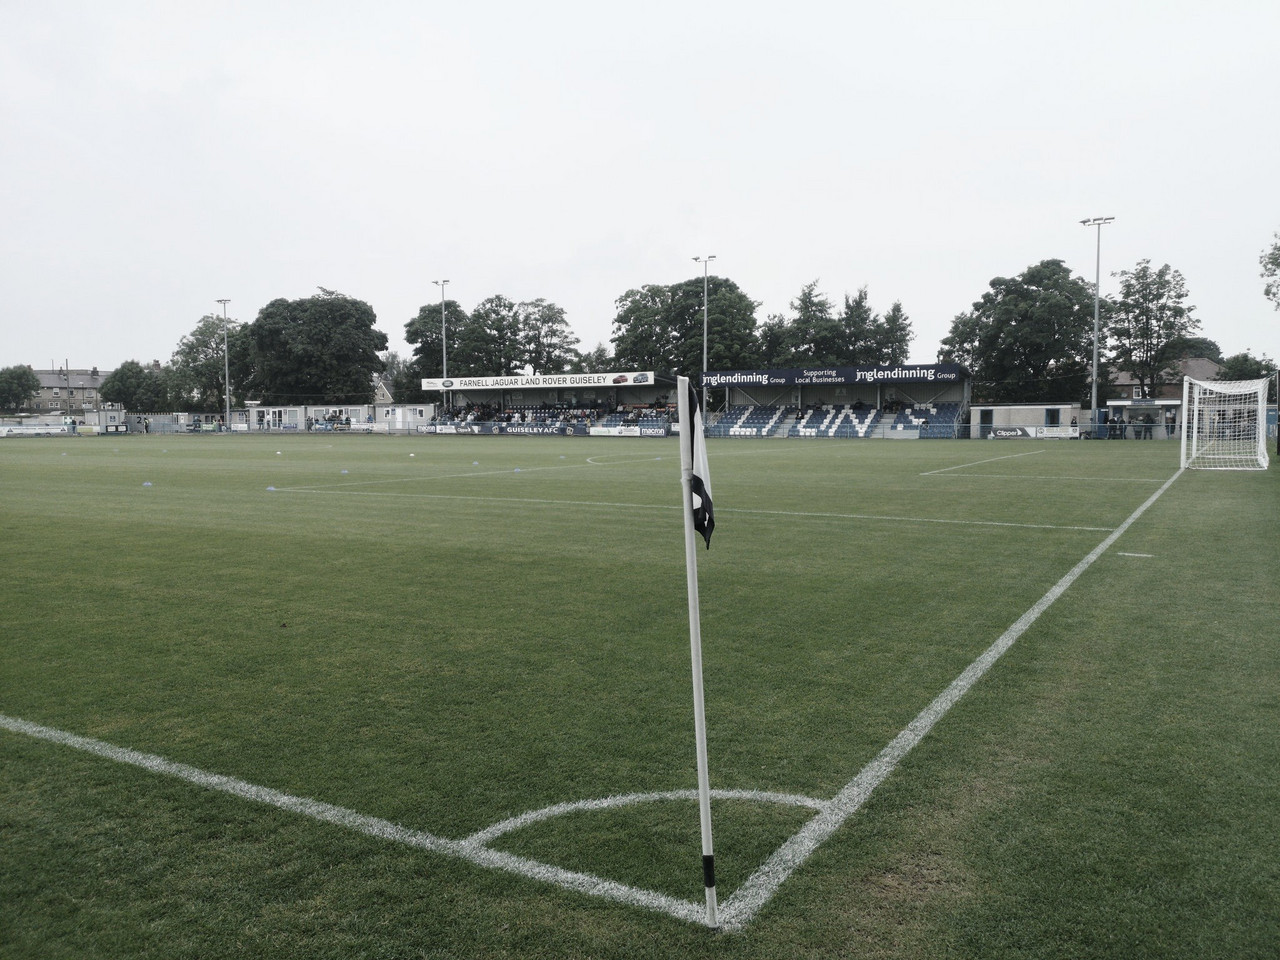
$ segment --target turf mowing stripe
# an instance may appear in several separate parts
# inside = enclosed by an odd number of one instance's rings
[[[964,671],[852,780],[833,799],[825,810],[815,817],[788,840],[740,887],[722,905],[720,918],[725,930],[742,929],[784,882],[810,855],[863,805],[877,786],[885,780],[908,753],[1013,644],[1174,482],[1182,473],[1181,468],[1140,506],[1118,527],[1062,578]]]
[[[295,796],[144,753],[0,714],[0,728],[79,750],[325,822],[378,838],[454,857],[609,900],[659,912],[697,925],[705,922],[703,905],[490,849],[484,844],[522,826],[565,813],[657,800],[690,799],[695,791],[632,795],[557,805],[509,819],[457,842],[309,798]],[[721,906],[721,929],[728,931],[743,929],[798,867],[857,811],[906,756],[1010,647],[1182,474],[1180,469],[1016,621],[829,802],[794,795],[744,791],[711,791],[716,799],[746,799],[814,807],[819,813],[773,853]]]

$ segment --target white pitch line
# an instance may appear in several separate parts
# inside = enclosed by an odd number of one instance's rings
[[[1119,557],[1120,556],[1135,558],[1153,558],[1156,555],[1144,553],[1122,552],[1118,552]]]
[[[926,472],[920,474],[920,476],[928,476],[946,472],[1003,460],[1012,459],[1044,453],[1044,449],[1020,453],[1000,456],[967,463],[959,464],[948,467]]]
[[[538,810],[528,812],[500,822],[469,836],[464,842],[486,844],[506,834],[545,820],[572,813],[589,812],[659,801],[697,801],[699,796],[696,789],[630,794],[557,804]],[[820,811],[827,807],[828,802],[805,796],[763,791],[741,790],[712,790],[714,799],[753,801],[807,807]]]
[[[721,919],[725,930],[742,929],[784,882],[810,855],[863,805],[877,786],[887,778],[901,761],[1014,643],[1148,508],[1154,504],[1182,473],[1181,468],[1118,527],[1065,575],[965,670],[850,782],[843,787],[825,811],[815,817],[788,840],[741,886],[722,904]]]
[[[1136,483],[1153,484],[1163,483],[1160,478],[1128,478],[1051,475],[1014,475],[982,474],[974,473],[960,475],[963,478],[1034,480],[1092,482],[1103,483],[1130,482]]]
[[[732,508],[723,508],[719,512],[724,514],[733,513],[756,515],[786,516],[804,518],[841,519],[975,526],[990,526],[1035,529],[1101,532],[1109,531],[1114,528],[1109,527],[1039,524],[1004,521],[974,520],[963,520],[940,518],[806,512],[763,510],[751,510]]]
[[[704,921],[703,905],[487,848],[481,842],[450,840],[310,798],[299,797],[148,754],[0,714],[0,728],[87,752],[117,762],[177,778],[203,788],[218,791],[342,827],[372,837],[462,859],[484,867],[498,869],[587,894],[667,914],[696,924]]]
[[[295,796],[147,754],[0,714],[0,728],[82,750],[93,754],[353,830],[374,837],[464,859],[481,866],[503,870],[595,896],[667,914],[694,924],[704,923],[703,905],[490,849],[484,843],[521,826],[567,812],[642,802],[646,799],[684,799],[695,791],[679,791],[555,805],[504,821],[461,841],[450,840],[309,798]],[[786,880],[827,839],[861,808],[873,791],[1031,625],[1172,485],[1182,472],[1181,468],[1013,624],[828,803],[794,795],[740,791],[712,791],[716,798],[756,799],[814,807],[820,812],[786,842],[722,904],[721,921],[726,932],[744,928]]]

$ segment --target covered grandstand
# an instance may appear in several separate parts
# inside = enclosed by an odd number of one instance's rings
[[[840,367],[709,372],[702,379],[713,398],[708,436],[737,437],[865,438],[949,438],[966,435],[971,386],[968,372],[957,364],[906,364],[880,367]]]

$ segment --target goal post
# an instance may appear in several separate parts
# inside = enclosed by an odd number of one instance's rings
[[[1271,378],[1243,381],[1201,381],[1186,377],[1184,381],[1181,444],[1181,467],[1195,469],[1260,470],[1268,467],[1266,412],[1267,391]]]

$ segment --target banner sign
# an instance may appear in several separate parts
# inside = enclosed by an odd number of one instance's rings
[[[655,381],[654,373],[650,371],[627,371],[621,372],[578,374],[554,374],[533,376],[424,378],[421,382],[422,389],[435,391],[448,390],[473,391],[488,390],[570,388],[590,387],[597,388],[615,386],[652,385]]]
[[[420,434],[442,435],[579,436],[661,437],[668,435],[664,427],[654,427],[623,426],[610,428],[589,427],[585,424],[543,424],[499,423],[486,421],[469,423],[446,423],[418,424],[415,430]]]
[[[1031,439],[1035,437],[1030,428],[1010,426],[994,426],[989,428],[988,439]]]
[[[982,429],[989,429],[988,439],[1078,439],[1080,435],[1078,426],[990,426]]]
[[[594,427],[590,428],[590,436],[638,437],[642,435],[638,426],[620,426],[618,427]]]
[[[964,376],[964,369],[958,364],[904,364],[890,367],[874,366],[807,368],[782,370],[709,372],[702,376],[702,385],[707,388],[720,388],[738,386],[760,386],[764,387],[806,385],[905,383],[926,381],[931,382],[960,382]]]

